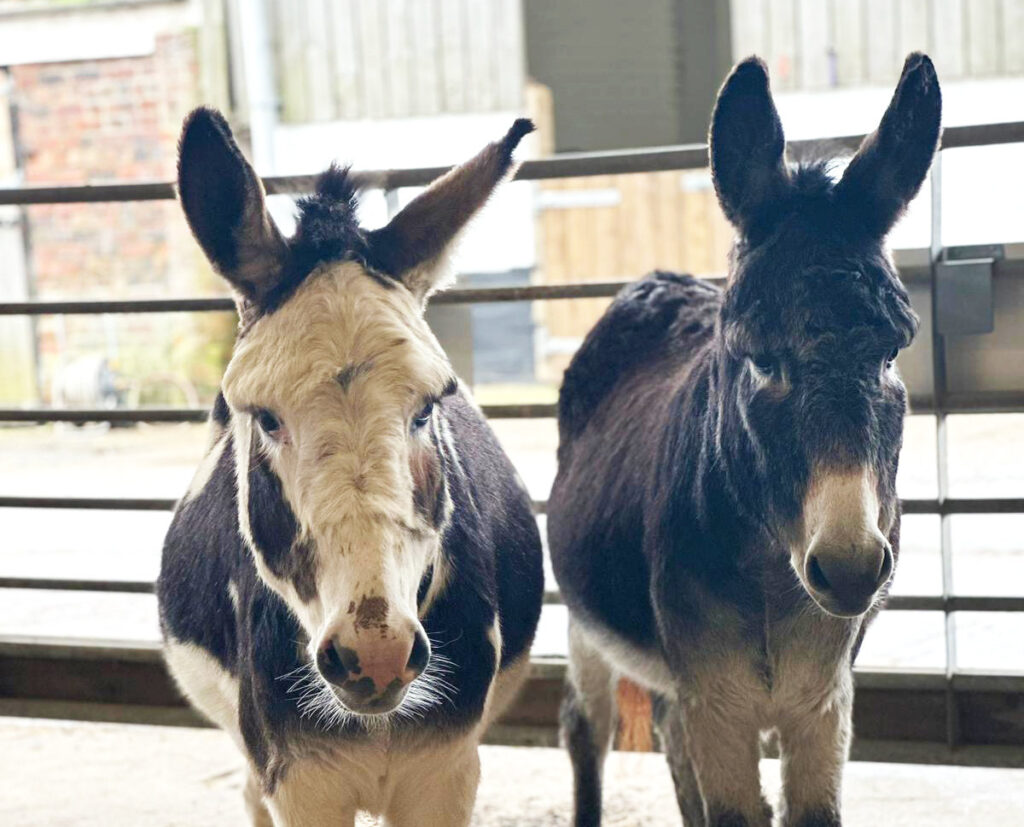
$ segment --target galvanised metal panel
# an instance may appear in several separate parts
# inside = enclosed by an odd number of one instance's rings
[[[715,92],[732,62],[728,3],[721,0],[646,0],[642,3],[613,0],[524,0],[524,10],[527,75],[551,88],[555,115],[555,145],[558,152],[650,146],[704,141]]]

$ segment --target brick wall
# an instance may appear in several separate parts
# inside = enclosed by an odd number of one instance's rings
[[[90,183],[170,179],[174,176],[176,143],[183,116],[199,102],[199,70],[195,32],[159,35],[152,56],[17,66],[10,69],[26,185]],[[224,292],[199,256],[176,203],[170,201],[39,206],[29,209],[31,271],[39,298],[149,298]],[[68,365],[88,357],[107,356],[143,397],[159,395],[182,378],[204,389],[217,378],[221,349],[200,339],[203,333],[224,339],[224,322],[172,313],[98,318],[81,316],[43,317],[39,325],[42,394],[48,397],[55,376]],[[197,352],[213,365],[193,364]]]

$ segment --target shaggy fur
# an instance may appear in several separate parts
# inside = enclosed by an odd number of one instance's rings
[[[758,775],[759,737],[776,730],[783,756],[783,825],[839,825],[841,776],[850,737],[852,665],[863,634],[886,594],[900,540],[895,481],[907,395],[891,361],[916,332],[917,320],[884,248],[884,235],[920,186],[938,142],[940,98],[931,61],[912,54],[878,132],[866,141],[838,184],[821,163],[789,166],[765,68],[757,58],[739,64],[721,90],[711,124],[711,165],[719,201],[738,232],[727,290],[721,291],[690,277],[657,272],[622,292],[586,339],[566,373],[559,402],[559,468],[549,504],[548,528],[553,567],[571,616],[570,679],[562,719],[576,774],[576,825],[600,823],[600,773],[616,675],[628,675],[656,693],[657,721],[687,825],[771,825],[772,808],[762,799]]]
[[[478,778],[477,745],[485,727],[510,701],[525,675],[542,599],[541,546],[528,494],[423,318],[424,298],[444,280],[443,253],[511,168],[511,153],[530,124],[516,121],[507,136],[427,189],[393,220],[393,232],[365,233],[355,220],[357,192],[347,171],[334,166],[318,179],[314,194],[300,202],[297,234],[284,240],[268,216],[261,184],[219,114],[202,108],[187,119],[180,144],[179,189],[188,223],[213,264],[236,290],[243,327],[212,412],[210,450],[174,516],[166,539],[157,589],[168,666],[193,705],[233,736],[251,766],[245,797],[254,824],[352,824],[358,809],[385,815],[394,825],[456,825],[468,823]]]

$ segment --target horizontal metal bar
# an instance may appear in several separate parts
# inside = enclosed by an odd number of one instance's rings
[[[178,500],[163,498],[116,498],[70,497],[1,496],[0,497],[0,508],[82,509],[89,510],[138,511],[169,511],[174,509]]]
[[[629,280],[616,280],[616,281],[563,284],[480,288],[457,288],[441,292],[431,297],[430,304],[453,304],[572,299],[614,297],[625,287],[634,282]],[[708,283],[724,286],[724,278],[706,278]]]
[[[1024,612],[1024,596],[952,596],[946,599],[939,595],[929,596],[896,595],[888,599],[884,608],[895,611],[995,612]],[[0,589],[20,589],[54,591],[76,591],[106,593],[149,594],[154,592],[154,582],[142,581],[0,576]],[[562,597],[557,590],[549,589],[544,592],[544,605],[563,605]]]
[[[1024,121],[983,124],[978,124],[945,128],[941,140],[941,149],[951,149],[986,146],[1024,142]]]
[[[0,303],[0,315],[80,315],[142,313],[231,311],[235,309],[234,301],[227,297],[154,299],[134,300],[75,300],[12,302]],[[610,282],[594,282],[554,285],[539,285],[481,288],[457,288],[440,293],[431,298],[431,304],[454,304],[612,297],[631,282],[622,280]],[[722,284],[722,279],[708,278],[709,283]]]
[[[932,397],[910,397],[909,409],[912,414],[923,414],[946,413],[950,414],[965,413],[999,413],[1018,412],[1024,409],[1024,392],[1016,391],[988,391],[990,392],[948,393],[941,398],[937,411]]]
[[[0,410],[0,422],[44,423],[57,422],[85,423],[90,422],[105,422],[128,423],[136,422],[161,423],[204,422],[210,413],[207,408],[145,408],[123,409],[67,409],[9,408]],[[1013,412],[1024,410],[1024,394],[1014,395],[1013,401],[1005,394],[999,394],[987,405],[982,395],[973,395],[969,398],[955,399],[953,407],[943,406],[944,412]],[[512,403],[482,406],[485,415],[493,419],[552,418],[557,417],[557,405],[553,403]],[[907,506],[907,513],[941,513],[926,500],[910,500]],[[924,413],[920,407],[912,406],[913,413]],[[1009,512],[1018,510],[1007,505]],[[979,504],[987,501],[978,499]]]
[[[942,501],[923,499],[902,499],[903,514],[930,514],[945,515],[968,514],[1007,514],[1024,513],[1024,498],[948,498]]]
[[[886,603],[886,609],[901,611],[934,611],[957,612],[1024,612],[1024,596],[960,596],[952,595],[945,598],[939,595],[927,596],[894,595],[889,597]]]
[[[231,311],[235,309],[234,301],[226,296],[206,298],[155,299],[131,300],[62,300],[0,303],[0,315],[46,315],[51,314],[74,315],[86,315],[136,313]]]
[[[57,409],[9,408],[0,410],[0,422],[30,422],[34,423],[65,422],[81,423],[92,422],[137,422],[160,423],[204,422],[210,412],[204,408],[73,409]],[[955,399],[953,407],[943,406],[944,412],[1015,412],[1024,410],[1024,394],[1015,395],[1012,401],[1007,394],[998,394],[987,406],[982,395]],[[510,403],[497,405],[483,405],[482,409],[487,416],[494,419],[553,418],[557,416],[557,405],[553,403]],[[907,513],[941,513],[927,500],[910,500]],[[919,407],[911,407],[915,414],[925,413]],[[977,500],[978,507],[984,509],[985,500]],[[1008,511],[1018,510],[1007,505]]]
[[[79,423],[100,422],[125,423],[198,423],[206,421],[210,411],[205,408],[137,408],[133,409],[0,409],[0,422],[29,422],[40,423],[63,422]],[[492,419],[548,418],[557,416],[557,406],[552,403],[484,405],[482,409],[485,415]]]
[[[518,180],[536,180],[705,168],[708,162],[707,145],[694,144],[652,148],[584,153],[569,153],[522,163],[514,176]],[[165,181],[0,189],[0,203],[21,205],[170,200],[175,197],[173,183]],[[1024,142],[1024,122],[948,127],[944,132],[941,145],[944,149]],[[353,176],[362,186],[388,189],[426,185],[449,170],[449,166],[354,172]],[[315,175],[297,176],[278,176],[263,178],[264,185],[268,194],[297,194],[312,190]],[[788,146],[794,155],[821,147],[857,147],[865,136],[855,135],[790,142]]]
[[[145,313],[234,311],[234,300],[227,296],[157,299],[24,301],[0,303],[0,315],[77,315]],[[623,287],[633,283],[636,279],[618,279],[613,281],[580,282],[565,284],[469,288],[456,288],[439,293],[431,298],[431,304],[456,304],[614,297]],[[906,283],[928,278],[930,270],[916,261],[927,250],[901,250],[895,252],[901,278]],[[1024,393],[980,394],[978,405],[1011,409],[1024,408]],[[971,395],[957,395],[944,400],[944,408],[957,407],[976,409]],[[1018,264],[1024,256],[1024,245],[1006,244],[1009,266]],[[922,412],[932,409],[932,399],[923,397],[911,399],[911,408]],[[725,278],[708,276],[703,280],[720,287],[725,285]]]
[[[155,589],[155,584],[151,581],[128,581],[124,580],[110,581],[91,579],[66,579],[19,577],[0,577],[0,589],[18,589],[64,591],[76,591],[106,593],[151,594]]]
[[[33,496],[0,496],[0,507],[35,508],[80,508],[100,510],[172,510],[177,501],[173,499],[145,498],[38,497]],[[975,499],[948,499],[942,503],[936,500],[911,499],[902,501],[904,514],[1007,514],[1024,513],[1024,499],[1014,498],[979,498]],[[494,418],[514,418],[520,408],[545,408],[538,406],[485,406],[483,411]],[[547,501],[533,501],[534,509],[539,514],[546,513]],[[495,414],[488,414],[488,407],[497,410]],[[506,407],[513,409],[505,412]]]
[[[166,423],[205,422],[209,415],[209,408],[138,408],[136,409],[0,409],[0,422],[26,422],[43,423],[60,422],[79,423],[100,422],[123,423]]]

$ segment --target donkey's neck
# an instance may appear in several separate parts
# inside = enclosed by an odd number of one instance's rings
[[[671,479],[662,479],[662,490],[671,492],[672,508],[702,536],[726,539],[728,545],[743,546],[752,536],[761,532],[761,493],[764,473],[751,437],[744,424],[732,377],[735,373],[734,357],[729,355],[720,332],[716,332],[706,347],[697,355],[675,400],[666,442],[670,459],[664,466]],[[717,538],[714,545],[724,548]]]

